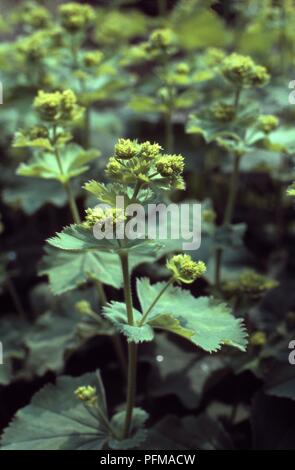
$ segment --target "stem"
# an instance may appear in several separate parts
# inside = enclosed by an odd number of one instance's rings
[[[112,343],[117,355],[123,375],[126,376],[126,370],[127,368],[125,356],[124,352],[120,338],[117,334],[111,336]],[[107,301],[107,299],[103,285],[100,281],[96,280],[95,283],[97,290],[98,295],[100,304],[102,306],[106,305]]]
[[[84,145],[86,149],[89,149],[91,146],[91,107],[89,106],[87,106],[85,110],[85,140]]]
[[[71,212],[73,218],[75,223],[77,224],[81,223],[81,221],[79,213],[75,199],[73,195],[71,186],[69,181],[67,181],[63,183],[66,193],[67,191],[68,200]]]
[[[8,273],[6,273],[6,284],[15,308],[20,318],[24,318],[26,317],[25,312],[20,299],[17,291],[12,280],[11,279]]]
[[[170,108],[165,114],[165,143],[166,151],[169,153],[173,153],[174,143],[173,127],[172,118],[172,112]]]
[[[125,439],[129,436],[132,420],[133,408],[135,403],[136,387],[137,346],[134,342],[133,342],[128,343],[128,371],[127,390],[126,409],[126,413],[123,436]],[[123,276],[124,286],[124,295],[126,306],[127,316],[129,325],[134,325],[133,310],[131,287],[129,269],[128,254],[124,253],[120,253],[120,258]]]
[[[68,200],[69,205],[73,219],[75,223],[79,224],[81,221],[79,213],[74,196],[73,197],[72,189],[70,183],[70,181],[64,181],[62,184],[67,194]],[[54,153],[59,169],[61,176],[65,175],[64,174],[62,163],[59,150],[57,143],[57,130],[55,125],[53,128],[53,135],[52,144],[54,148]]]
[[[234,166],[230,181],[229,192],[227,204],[224,217],[223,224],[224,225],[230,224],[232,220],[235,205],[238,186],[239,178],[239,172],[241,156],[235,156],[234,159]]]
[[[238,86],[235,91],[234,102],[235,113],[237,113],[240,99],[242,88],[243,87]]]
[[[171,277],[169,281],[167,283],[155,298],[149,307],[143,315],[141,320],[139,324],[139,326],[142,326],[144,323],[148,315],[160,298],[171,284],[174,282],[174,277]]]
[[[239,173],[241,156],[234,156],[234,166],[230,181],[228,198],[225,212],[222,226],[225,226],[231,224],[233,216],[236,200],[239,178]],[[215,252],[215,285],[219,290],[221,279],[221,267],[222,263],[223,249],[219,248]]]

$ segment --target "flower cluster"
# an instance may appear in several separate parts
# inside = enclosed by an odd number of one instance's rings
[[[90,315],[94,312],[93,311],[90,304],[91,303],[86,300],[81,300],[75,304],[75,308],[78,313],[84,316]]]
[[[76,397],[89,406],[95,406],[97,403],[97,392],[95,387],[89,385],[87,386],[82,386],[76,389],[75,392]]]
[[[267,291],[272,289],[278,286],[278,282],[276,280],[270,279],[251,270],[246,270],[236,279],[225,282],[223,286],[223,290],[226,294],[230,296],[239,295],[243,295],[245,294],[253,298],[257,298]]]
[[[272,115],[260,115],[258,119],[258,129],[267,134],[268,134],[278,128],[279,124],[279,120],[276,116]]]
[[[217,103],[216,103],[211,107],[210,111],[212,115],[213,118],[218,121],[224,122],[228,122],[232,121],[235,116],[235,109],[233,105],[227,103],[221,102]]]
[[[261,87],[265,85],[269,82],[270,77],[265,67],[258,65],[253,61],[251,57],[241,55],[236,53],[232,53],[232,54],[225,58],[222,63],[221,68],[222,73],[226,79],[237,86],[242,87]]]
[[[163,29],[159,29],[155,30],[151,33],[146,47],[149,52],[164,53],[168,53],[172,50],[171,49],[175,43],[175,39],[173,31],[167,28]]]
[[[51,15],[49,11],[44,7],[34,2],[27,2],[21,9],[20,13],[15,15],[18,22],[33,29],[43,29],[49,26],[51,22]]]
[[[174,187],[182,190],[184,186],[182,175],[184,167],[184,158],[180,155],[167,155],[161,153],[161,146],[156,143],[151,143],[148,141],[141,143],[127,139],[120,139],[115,147],[115,155],[110,158],[106,170],[108,176],[122,183],[139,183],[143,184],[156,183],[162,183],[166,182],[171,188]]]
[[[86,209],[86,216],[82,226],[88,229],[91,229],[98,224],[102,227],[110,226],[111,227],[116,224],[123,223],[126,218],[123,211],[119,209],[115,208],[104,208],[97,206],[98,207],[90,208]]]
[[[37,31],[16,42],[16,50],[21,56],[25,62],[30,63],[34,63],[38,62],[42,59],[48,54],[49,44],[48,37],[44,31]]]
[[[173,274],[175,281],[186,284],[190,284],[196,280],[196,279],[201,277],[206,271],[206,264],[202,261],[194,262],[190,256],[181,254],[179,255],[174,255],[171,259],[167,261],[167,267]]]
[[[103,59],[103,53],[100,51],[90,51],[86,52],[83,58],[83,60],[85,67],[90,68],[96,67],[101,64],[101,63]]]
[[[48,93],[41,90],[38,94],[34,101],[34,107],[38,114],[41,119],[46,122],[56,123],[61,122],[71,122],[75,121],[81,117],[83,110],[77,103],[77,98],[75,94],[72,90],[66,90],[62,92],[54,92]]]
[[[79,3],[74,2],[70,2],[62,5],[58,8],[61,16],[61,22],[63,27],[70,33],[77,33],[85,30],[92,24],[95,19],[95,13],[92,7],[88,5],[83,5]]]
[[[267,340],[267,338],[265,332],[261,331],[256,331],[250,335],[250,343],[252,346],[256,346],[260,347],[265,345]]]
[[[168,177],[181,175],[184,169],[184,158],[180,155],[164,155],[158,159],[156,163],[156,167],[159,174],[164,177]]]

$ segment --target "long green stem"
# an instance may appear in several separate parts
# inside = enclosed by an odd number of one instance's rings
[[[12,280],[11,279],[8,273],[6,273],[6,284],[15,308],[20,318],[25,318],[25,312],[20,299],[17,291]]]
[[[233,216],[236,200],[239,178],[239,173],[241,156],[234,156],[234,165],[232,174],[230,180],[229,190],[227,203],[224,216],[223,223],[222,225],[225,226],[231,224]],[[221,248],[217,248],[215,256],[215,286],[220,289],[221,275],[221,270],[223,250]]]
[[[67,194],[68,201],[72,216],[75,223],[80,223],[81,221],[79,213],[75,199],[72,190],[70,183],[70,181],[64,181],[63,186]],[[64,174],[62,162],[57,142],[57,138],[56,127],[54,127],[53,130],[53,135],[52,144],[54,148],[54,152],[55,156],[59,169],[61,175],[63,176]]]
[[[240,156],[234,156],[234,164],[233,171],[231,177],[229,186],[229,190],[226,208],[224,213],[223,226],[230,224],[232,220],[235,205],[239,179]],[[223,252],[222,248],[218,248],[215,253],[215,287],[220,290],[221,278],[221,271]],[[238,86],[235,91],[234,100],[234,104],[235,114],[237,113],[241,96],[242,87]]]
[[[165,113],[165,143],[166,151],[169,153],[173,153],[174,143],[173,125],[172,118],[172,112],[173,111],[169,110]]]
[[[126,409],[126,413],[123,436],[125,439],[129,436],[132,420],[133,410],[135,402],[136,388],[136,380],[137,358],[137,345],[133,342],[128,343],[128,369],[127,390]],[[132,296],[129,269],[128,254],[123,252],[120,256],[121,265],[122,269],[124,285],[124,295],[126,307],[127,314],[128,324],[132,326],[134,325]]]
[[[127,370],[127,366],[124,352],[121,341],[119,336],[115,334],[111,336],[111,339],[115,350],[119,360],[121,369],[124,376],[125,377]],[[99,299],[100,306],[102,306],[106,305],[107,301],[107,299],[103,285],[100,281],[96,280],[95,283],[96,286]]]
[[[160,298],[168,288],[174,281],[174,277],[171,277],[170,279],[160,292],[158,294],[153,301],[149,307],[143,315],[141,320],[139,324],[139,326],[142,326],[146,320],[148,315],[156,304]]]

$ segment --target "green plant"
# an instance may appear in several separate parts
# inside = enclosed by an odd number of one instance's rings
[[[170,190],[181,178],[184,164],[178,165],[180,157],[162,155],[160,145],[120,139],[115,148],[115,153],[107,165],[107,173],[117,182],[104,185],[93,180],[85,184],[85,189],[94,194],[100,203],[109,203],[112,212],[94,209],[87,209],[84,223],[69,226],[47,242],[52,246],[66,252],[74,252],[95,250],[109,254],[117,259],[117,265],[121,267],[124,295],[124,302],[110,301],[103,308],[103,316],[113,324],[118,333],[126,337],[128,344],[128,360],[127,393],[125,410],[109,418],[106,409],[106,405],[101,380],[94,386],[93,379],[89,382],[73,380],[72,394],[74,394],[74,384],[80,384],[75,393],[84,405],[84,408],[76,403],[74,407],[88,426],[92,426],[95,421],[100,435],[93,435],[91,448],[101,449],[107,446],[111,448],[132,448],[141,444],[145,437],[143,426],[147,416],[146,412],[135,407],[136,395],[137,344],[153,340],[155,329],[168,331],[187,339],[195,345],[209,352],[216,351],[224,344],[234,346],[244,351],[246,345],[245,332],[242,323],[232,316],[227,306],[208,297],[195,298],[190,292],[174,286],[175,283],[191,284],[205,273],[206,267],[203,262],[194,262],[189,255],[175,255],[167,261],[167,268],[170,273],[167,283],[151,284],[148,279],[142,278],[137,279],[137,294],[141,307],[141,311],[134,307],[135,298],[132,292],[130,276],[135,257],[141,254],[155,259],[155,248],[160,249],[160,242],[148,239],[130,240],[126,235],[121,239],[95,239],[92,230],[96,223],[106,223],[111,216],[113,225],[124,224],[124,230],[129,221],[125,220],[115,207],[115,196],[122,196],[128,203],[141,203],[146,209],[155,189]],[[68,448],[81,448],[86,437],[87,430],[77,430],[75,445],[67,440],[67,432],[62,423],[52,421],[51,433],[43,442],[43,447],[62,446]],[[17,433],[13,433],[13,443],[9,441],[14,424],[4,437],[4,448],[13,448],[14,444],[21,448],[37,448],[32,435],[27,444],[21,444],[21,436],[27,427],[26,418],[20,414],[19,419],[21,423]],[[40,404],[46,394],[53,402],[51,411],[54,411],[60,393],[69,393],[70,381],[60,382],[61,389],[40,392]],[[85,304],[78,309],[89,314],[89,308]],[[115,161],[117,164],[116,171],[109,170]],[[28,410],[29,415],[34,410],[35,403]],[[61,436],[57,442],[53,437],[57,434]],[[148,171],[142,172],[148,163]]]

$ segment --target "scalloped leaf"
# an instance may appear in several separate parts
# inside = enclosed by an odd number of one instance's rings
[[[128,449],[136,447],[143,443],[146,438],[146,432],[143,427],[148,417],[144,410],[136,407],[133,411],[131,430],[131,436],[127,439],[119,440],[125,419],[125,411],[114,415],[110,423],[116,435],[112,434],[105,421],[109,421],[104,387],[99,370],[95,373],[88,373],[80,377],[63,376],[57,379],[56,385],[49,384],[35,394],[30,404],[17,412],[13,420],[3,433],[1,450],[100,450],[108,448],[119,449]],[[98,408],[86,406],[76,397],[74,392],[79,387],[88,385],[96,387],[97,401]]]
[[[153,341],[154,335],[153,328],[147,324],[142,326],[138,326],[139,322],[141,321],[142,315],[138,310],[134,309],[133,308],[134,326],[130,326],[127,321],[126,304],[119,302],[112,302],[103,308],[103,313],[106,318],[115,326],[120,333],[124,334],[127,338],[128,342],[132,342],[139,343],[146,341]]]
[[[17,170],[17,174],[22,176],[37,177],[47,179],[54,179],[63,182],[67,182],[72,178],[85,172],[89,169],[88,163],[97,158],[101,154],[95,150],[85,150],[81,147],[75,144],[70,144],[60,150],[60,157],[62,168],[62,173],[55,155],[52,152],[48,153],[36,154],[28,164],[22,163]]]
[[[90,279],[97,280],[116,288],[122,287],[122,274],[117,255],[114,253],[86,251],[72,252],[61,251],[51,247],[46,247],[46,255],[44,256],[40,274],[48,275],[51,289],[54,294],[58,295],[76,288],[85,283]]]
[[[165,322],[161,323],[161,316],[168,315],[176,319],[180,323],[175,324],[175,330],[171,330],[171,321],[168,322],[169,327],[168,331],[172,331],[176,334],[183,331],[183,329],[187,330],[186,335],[180,334],[186,337],[194,344],[209,352],[216,351],[223,345],[230,345],[244,351],[247,343],[245,330],[242,320],[236,319],[230,312],[228,307],[223,303],[218,303],[211,298],[207,297],[194,298],[189,291],[170,285],[152,309],[146,322],[151,325],[156,321],[160,321],[161,326],[157,325],[163,329],[167,326],[167,319],[165,317]],[[151,303],[158,295],[165,285],[165,283],[159,283],[152,285],[147,278],[137,279],[137,292],[143,312],[145,312]],[[188,331],[194,332],[190,336]]]
[[[86,374],[81,377],[70,377],[64,376],[57,379],[56,385],[49,384],[35,394],[30,404],[17,412],[12,422],[4,432],[2,439],[2,450],[100,450],[106,445],[108,438],[108,432],[93,409],[88,409],[73,395],[76,388],[83,385],[91,385],[96,387],[99,398],[99,405],[106,414],[105,394],[99,372],[96,378],[94,374]]]

